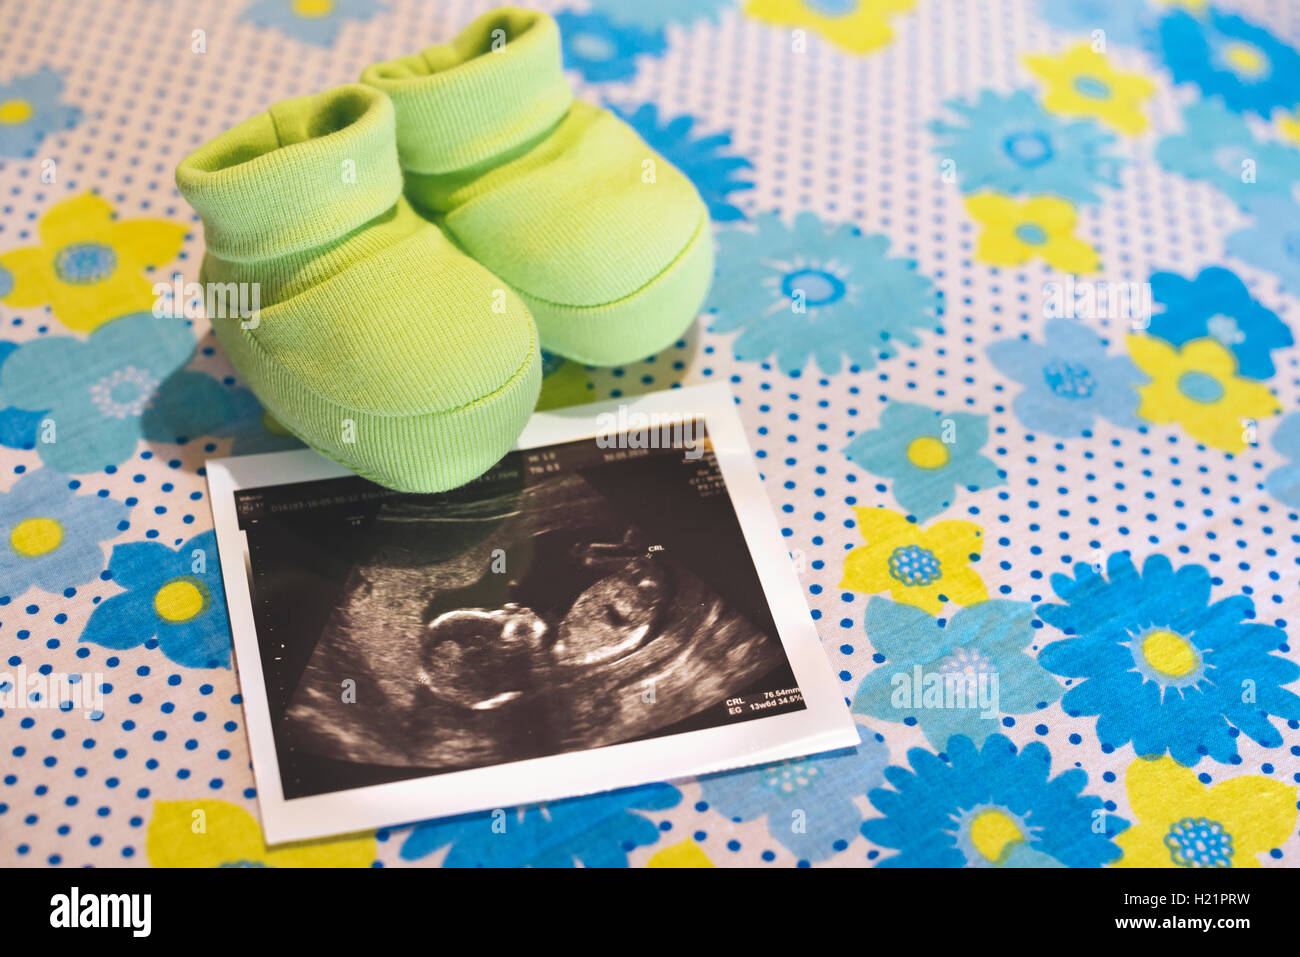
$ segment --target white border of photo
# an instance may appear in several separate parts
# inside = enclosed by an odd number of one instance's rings
[[[234,493],[241,489],[292,484],[352,475],[348,469],[308,449],[208,460],[206,467],[249,741],[266,842],[273,844],[416,822],[431,818],[530,804],[782,760],[859,744],[858,734],[814,626],[795,569],[775,519],[730,392],[724,384],[684,388],[533,414],[515,447],[520,450],[618,433],[642,413],[659,421],[702,418],[786,654],[805,702],[804,710],[767,715],[722,726],[661,737],[287,800],[283,793],[251,599],[247,541],[237,522]]]

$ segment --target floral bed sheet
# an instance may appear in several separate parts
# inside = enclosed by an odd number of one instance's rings
[[[277,849],[262,843],[204,476],[206,457],[295,447],[232,372],[205,320],[155,317],[160,285],[196,280],[203,236],[171,176],[184,153],[276,100],[353,80],[365,64],[448,38],[486,5],[362,0],[16,2],[0,10],[0,678],[0,863],[9,865],[1280,866],[1299,864],[1300,650],[1288,637],[1300,614],[1300,350],[1300,6],[1279,0],[1216,4],[1154,0],[588,0],[552,3],[578,94],[613,108],[695,182],[714,216],[718,274],[706,310],[685,340],[633,367],[597,370],[549,358],[542,403],[553,407],[705,381],[731,385],[830,662],[861,733],[857,750],[510,811],[504,835],[482,814]],[[956,681],[997,691],[986,707],[945,708],[942,693]],[[73,702],[78,681],[103,681],[103,708],[88,712]]]

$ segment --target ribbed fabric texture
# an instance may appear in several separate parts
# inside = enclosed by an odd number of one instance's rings
[[[323,93],[285,101],[241,124],[195,151],[177,167],[177,186],[204,222],[207,252],[230,261],[263,260],[307,251],[344,236],[394,206],[403,189],[396,153],[393,107],[364,86],[350,85]]]
[[[282,103],[223,134],[184,160],[177,171],[178,186],[203,219],[208,248],[200,278],[206,282],[258,282],[262,309],[255,326],[235,318],[209,317],[231,360],[271,412],[310,445],[379,483],[409,491],[438,491],[465,483],[491,466],[512,446],[535,404],[541,380],[536,330],[524,304],[500,281],[414,212],[402,195],[391,102],[370,87],[352,85]]]
[[[387,94],[396,107],[398,148],[408,197],[418,211],[436,220],[466,252],[510,284],[529,303],[545,348],[591,364],[617,364],[638,359],[669,345],[690,324],[706,296],[713,265],[706,207],[691,183],[614,114],[573,99],[563,71],[559,30],[553,19],[540,12],[505,7],[478,18],[450,43],[365,69],[361,81]]]
[[[397,145],[403,169],[420,174],[449,173],[489,163],[548,132],[566,115],[574,96],[563,72],[558,27],[549,16],[515,8],[501,8],[479,17],[448,44],[429,47],[420,53],[366,68],[361,81],[389,95],[397,111]]]

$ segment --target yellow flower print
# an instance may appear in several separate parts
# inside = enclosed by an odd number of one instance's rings
[[[867,544],[849,552],[845,559],[840,588],[866,594],[888,592],[894,600],[915,606],[932,615],[942,611],[941,595],[957,605],[966,606],[988,600],[987,588],[970,564],[972,555],[978,555],[982,547],[982,531],[976,524],[962,520],[947,520],[934,523],[924,530],[901,514],[884,508],[855,508],[858,528]]]
[[[594,402],[595,395],[590,378],[584,366],[577,362],[554,358],[543,355],[543,382],[535,411],[543,411]]]
[[[198,799],[177,801],[156,801],[146,837],[146,849],[150,863],[156,867],[369,867],[376,857],[376,843],[373,834],[360,835],[282,845],[274,849],[265,847],[259,825],[249,813],[237,805],[221,800]]]
[[[691,838],[662,849],[649,858],[645,866],[649,868],[713,868],[714,864],[701,848]]]
[[[887,45],[894,38],[888,17],[910,11],[916,0],[840,0],[832,4],[809,2],[805,0],[749,0],[745,9],[750,16],[780,26],[807,28],[821,35],[835,46],[854,54],[865,54]]]
[[[1084,43],[1074,47],[1061,56],[1031,55],[1025,57],[1026,66],[1047,83],[1043,103],[1046,110],[1068,116],[1093,117],[1121,132],[1132,135],[1142,132],[1149,124],[1141,104],[1155,93],[1156,85],[1144,76],[1120,71],[1111,66],[1107,58]]]
[[[1300,146],[1300,109],[1289,114],[1284,112],[1279,117],[1277,124],[1279,132],[1284,139]]]
[[[66,326],[80,332],[90,332],[103,323],[129,313],[151,310],[154,302],[153,283],[143,274],[146,267],[168,264],[180,251],[187,228],[183,224],[151,219],[114,221],[110,204],[97,195],[86,193],[57,204],[46,213],[39,225],[40,245],[15,249],[0,255],[0,265],[13,274],[13,287],[3,301],[18,308],[49,305],[57,318]]]
[[[334,3],[330,0],[293,0],[291,7],[292,11],[298,16],[309,19],[319,18],[327,16],[334,12]]]
[[[1257,419],[1280,413],[1280,405],[1264,384],[1238,377],[1236,357],[1215,340],[1207,338],[1189,341],[1180,350],[1164,341],[1150,336],[1133,335],[1128,337],[1128,349],[1133,360],[1153,381],[1138,388],[1140,403],[1137,413],[1142,419],[1159,424],[1179,423],[1198,442],[1232,453],[1242,452],[1251,441],[1252,425]]]
[[[1100,265],[1096,250],[1072,234],[1076,219],[1075,207],[1068,201],[1053,197],[1038,197],[1021,202],[997,193],[981,193],[966,199],[967,211],[984,226],[977,245],[977,258],[995,266],[1020,266],[1038,256],[1054,268],[1073,273],[1089,273],[1097,270]]]
[[[11,125],[17,125],[27,122],[32,116],[34,112],[31,102],[21,99],[8,99],[0,103],[0,124]]]
[[[1297,788],[1263,776],[1249,775],[1229,779],[1207,788],[1191,770],[1167,755],[1155,760],[1139,758],[1126,771],[1126,789],[1137,823],[1114,838],[1124,853],[1115,867],[1260,867],[1259,855],[1278,847],[1289,839],[1297,821]]]

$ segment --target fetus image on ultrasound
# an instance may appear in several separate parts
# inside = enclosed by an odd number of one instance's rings
[[[603,576],[586,587],[568,608],[543,614],[510,600],[497,609],[456,609],[438,614],[428,625],[425,640],[425,684],[433,695],[478,711],[503,706],[527,693],[524,687],[501,690],[499,675],[513,676],[522,684],[538,677],[550,677],[554,667],[582,668],[613,661],[632,653],[656,637],[673,597],[671,569],[648,552],[648,543],[637,544],[639,534],[630,528],[619,543],[577,542],[569,550],[569,560],[577,567]]]
[[[635,456],[612,454],[589,441],[512,453],[487,475],[463,489],[435,496],[388,493],[356,477],[255,491],[240,509],[253,567],[254,604],[286,798],[585,749],[747,720],[804,707],[713,455],[690,459],[671,449],[646,450]],[[749,700],[764,700],[764,710],[735,706]]]

